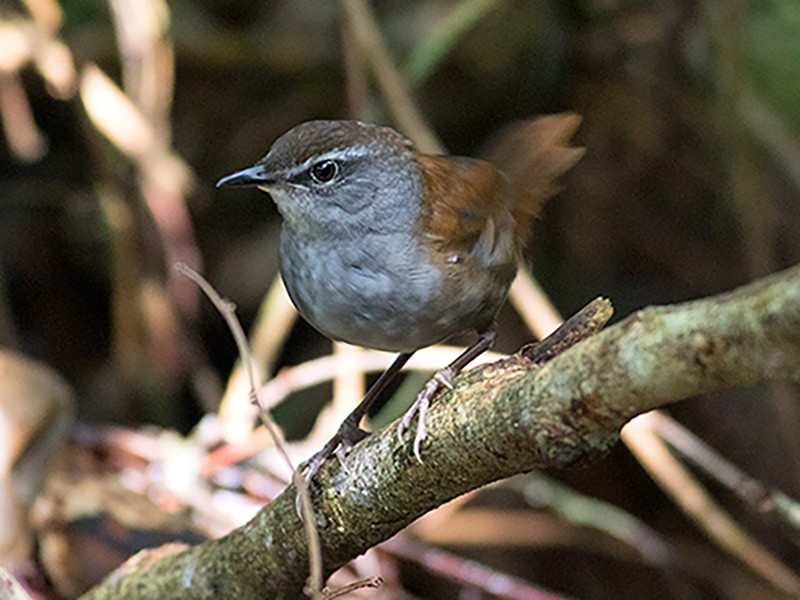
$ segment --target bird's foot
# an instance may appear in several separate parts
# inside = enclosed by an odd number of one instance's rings
[[[325,445],[321,450],[316,453],[310,458],[300,465],[300,469],[308,483],[311,480],[325,461],[334,454],[336,455],[342,465],[345,466],[345,460],[355,444],[367,437],[369,433],[361,429],[355,419],[347,418],[342,423],[337,432]]]
[[[456,370],[450,366],[448,366],[434,374],[419,393],[412,405],[403,416],[398,426],[398,435],[402,443],[402,436],[405,431],[409,430],[414,417],[417,416],[418,422],[413,444],[413,451],[418,462],[422,464],[420,449],[421,444],[427,435],[425,419],[431,400],[440,389],[444,388],[453,389],[452,381],[456,374]]]

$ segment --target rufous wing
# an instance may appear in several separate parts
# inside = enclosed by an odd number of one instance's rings
[[[509,237],[514,228],[507,200],[506,182],[500,172],[490,163],[483,160],[459,157],[449,157],[419,154],[415,157],[421,174],[422,196],[420,220],[420,232],[425,240],[444,255],[451,253],[468,254],[480,251],[482,260],[492,261],[491,255],[504,234]]]

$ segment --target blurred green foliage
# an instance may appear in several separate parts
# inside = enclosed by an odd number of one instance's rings
[[[755,92],[773,107],[781,117],[787,127],[787,133],[800,134],[800,3],[777,0],[762,0],[753,3],[753,7],[746,17],[744,30],[741,43],[741,51],[748,71],[747,75]]]

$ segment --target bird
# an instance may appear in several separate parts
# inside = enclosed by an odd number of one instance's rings
[[[427,154],[416,150],[412,142],[393,128],[351,120],[314,120],[298,124],[277,139],[258,163],[218,179],[217,188],[255,187],[271,196],[282,218],[279,249],[280,272],[289,295],[300,315],[322,334],[334,340],[398,354],[328,443],[301,467],[309,480],[334,452],[343,461],[353,445],[368,435],[359,423],[414,352],[458,334],[476,332],[477,340],[426,384],[397,426],[400,437],[418,419],[413,445],[414,456],[422,463],[421,446],[427,435],[425,419],[430,402],[441,387],[452,387],[453,378],[471,361],[494,345],[495,319],[508,294],[531,229],[531,222],[547,199],[561,190],[557,179],[580,159],[585,150],[569,144],[582,119],[576,113],[561,113],[513,123],[491,137],[482,158]]]

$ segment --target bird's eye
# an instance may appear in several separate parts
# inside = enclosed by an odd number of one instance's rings
[[[323,160],[313,165],[310,170],[311,177],[316,183],[321,184],[329,183],[331,181],[335,178],[339,171],[339,166],[337,162],[333,160]]]

